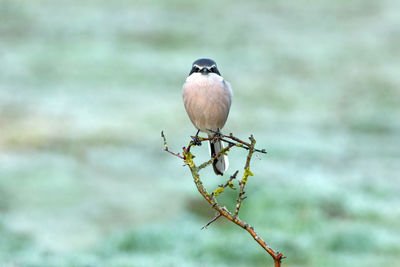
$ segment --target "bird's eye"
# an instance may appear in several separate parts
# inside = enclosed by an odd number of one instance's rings
[[[210,70],[210,72],[215,73],[215,67],[212,67]]]

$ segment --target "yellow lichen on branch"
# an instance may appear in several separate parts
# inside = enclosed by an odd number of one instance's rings
[[[239,226],[247,231],[264,250],[270,254],[274,261],[275,267],[281,267],[281,261],[284,257],[283,254],[276,251],[269,247],[265,241],[255,232],[253,227],[250,226],[242,220],[238,218],[239,212],[243,204],[243,202],[246,198],[244,189],[248,181],[248,177],[254,175],[250,169],[250,162],[254,152],[265,153],[267,152],[263,149],[260,150],[255,148],[256,141],[252,135],[249,137],[250,143],[244,141],[232,135],[224,135],[220,133],[214,137],[202,138],[204,137],[198,137],[199,142],[203,142],[215,139],[219,139],[229,145],[213,158],[197,166],[194,161],[195,156],[190,152],[191,148],[195,146],[194,142],[190,141],[187,147],[183,147],[183,156],[168,150],[168,145],[165,137],[162,131],[161,135],[164,141],[164,147],[167,152],[184,160],[185,165],[189,167],[195,184],[198,190],[203,197],[219,214],[202,228],[205,228],[222,216]],[[225,188],[229,186],[230,188],[235,190],[236,188],[233,182],[239,172],[237,170],[225,183],[220,185],[219,185],[210,195],[200,179],[199,171],[204,168],[211,165],[214,160],[222,155],[226,155],[232,147],[237,147],[248,150],[246,161],[244,166],[242,179],[238,181],[239,190],[236,202],[236,208],[234,213],[230,212],[227,208],[218,204],[216,197],[220,195],[224,192]]]

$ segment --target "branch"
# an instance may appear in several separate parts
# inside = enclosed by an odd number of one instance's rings
[[[215,191],[211,193],[211,196],[217,196],[224,191],[225,188],[229,186],[231,188],[234,190],[237,189],[234,186],[234,184],[232,182],[233,179],[235,179],[239,171],[236,171],[227,181],[226,183],[222,185],[222,184],[214,190]]]
[[[250,138],[249,138],[251,142],[250,147],[244,168],[244,171],[242,179],[239,182],[240,189],[239,194],[237,200],[236,209],[234,215],[235,219],[237,217],[241,206],[242,206],[242,202],[246,197],[244,196],[245,192],[244,189],[246,185],[248,178],[248,176],[253,176],[253,174],[250,170],[250,164],[251,158],[253,154],[256,141],[251,134]]]
[[[169,153],[182,159],[184,159],[184,157],[178,154],[173,152],[168,149],[168,145],[164,134],[162,130],[161,133],[161,137],[163,138],[164,144],[164,150]]]
[[[228,151],[229,151],[229,149],[234,145],[230,144],[229,143],[228,147],[227,147],[223,149],[216,155],[212,158],[206,162],[205,162],[198,167],[200,169],[202,169],[213,163],[214,160],[222,155]]]
[[[205,229],[207,229],[208,226],[212,224],[211,223],[215,222],[216,220],[222,216],[219,212],[218,215],[217,215],[204,226],[200,229],[202,230]]]
[[[236,146],[249,150],[251,146],[252,145],[236,137],[231,133],[228,135],[221,134],[220,132],[214,131],[211,129],[209,129],[209,131],[213,132],[218,136],[214,137],[211,137],[211,139],[216,138],[228,143],[232,143],[231,142],[225,139],[224,138],[231,139],[232,140],[237,142]],[[267,153],[265,149],[261,149],[261,150],[253,148],[253,150],[256,152],[262,153],[266,154]],[[252,134],[251,137],[252,138],[253,138]],[[225,137],[223,138],[221,137]]]
[[[247,231],[254,239],[273,259],[276,267],[281,267],[281,261],[284,257],[282,253],[274,250],[255,232],[254,228],[242,220],[238,218],[239,213],[243,200],[247,198],[245,195],[245,188],[249,176],[253,176],[253,174],[250,170],[250,163],[254,152],[266,153],[265,149],[256,149],[255,147],[256,141],[252,135],[249,137],[250,143],[244,141],[232,135],[224,135],[219,133],[214,137],[202,138],[204,137],[197,137],[197,141],[201,142],[218,139],[229,144],[229,145],[214,157],[198,166],[193,161],[194,156],[190,151],[192,147],[196,145],[193,141],[190,141],[187,147],[183,147],[183,157],[177,153],[169,151],[166,139],[162,131],[161,135],[164,141],[165,150],[171,154],[184,160],[185,164],[189,167],[196,186],[198,190],[203,197],[219,214],[205,225],[202,229],[206,228],[220,217],[223,216],[230,221],[234,223]],[[208,166],[213,162],[213,160],[228,152],[233,147],[238,147],[248,150],[248,153],[244,167],[243,175],[239,183],[239,191],[236,203],[235,213],[230,212],[227,208],[219,204],[216,199],[228,186],[235,190],[235,188],[232,181],[236,178],[238,171],[235,172],[225,183],[220,185],[210,194],[208,192],[200,178],[199,171]]]

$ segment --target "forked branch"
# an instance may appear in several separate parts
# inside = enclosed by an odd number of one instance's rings
[[[201,137],[196,137],[198,141],[202,142],[211,140],[212,139],[219,139],[227,144],[227,147],[225,148],[213,158],[197,166],[193,160],[194,156],[191,152],[191,148],[195,146],[194,142],[190,141],[187,147],[183,147],[183,151],[182,156],[169,150],[167,142],[163,132],[160,133],[163,139],[165,151],[184,160],[185,165],[189,167],[196,186],[198,190],[203,197],[219,214],[202,228],[205,228],[222,216],[246,230],[262,248],[270,254],[274,261],[276,267],[281,267],[281,261],[284,257],[282,253],[274,250],[255,232],[253,227],[249,225],[238,217],[243,200],[247,198],[245,195],[245,188],[249,176],[253,176],[253,174],[250,170],[250,163],[254,152],[265,153],[267,152],[263,149],[260,150],[255,148],[256,141],[252,135],[249,137],[250,143],[244,141],[232,135],[224,135],[219,133],[214,137],[205,138]],[[216,198],[228,187],[236,190],[233,181],[237,177],[238,171],[235,172],[225,183],[220,185],[210,193],[207,190],[204,186],[200,178],[199,171],[204,168],[212,164],[213,160],[224,154],[228,153],[232,147],[238,147],[248,150],[247,156],[242,177],[238,182],[239,188],[238,197],[237,197],[235,210],[232,214],[226,207],[222,206],[217,202]]]

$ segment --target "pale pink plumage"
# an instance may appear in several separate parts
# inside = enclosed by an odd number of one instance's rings
[[[183,95],[184,105],[190,119],[196,128],[201,131],[207,133],[210,137],[215,135],[214,131],[220,131],[224,126],[228,116],[232,98],[232,91],[228,82],[224,81],[222,77],[214,73],[210,73],[206,75],[199,73],[193,73],[187,78],[185,83],[183,86]],[[224,155],[218,158],[213,165],[215,173],[221,175],[225,172],[229,164],[227,156]],[[211,156],[213,157],[219,153],[223,148],[222,141],[216,141],[210,142],[210,148]]]

